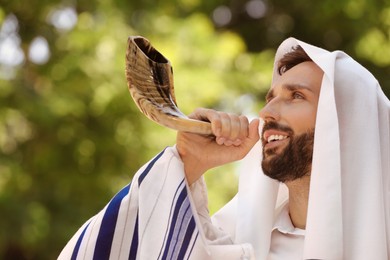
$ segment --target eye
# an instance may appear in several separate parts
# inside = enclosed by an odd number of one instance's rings
[[[296,92],[292,92],[292,98],[295,99],[304,99],[304,95],[302,93],[298,92],[294,91]]]

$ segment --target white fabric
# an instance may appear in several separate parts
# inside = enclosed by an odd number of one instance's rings
[[[284,203],[280,208],[279,212],[276,211],[274,223],[272,228],[270,249],[267,253],[267,260],[302,260],[305,232],[304,230],[294,227],[291,221],[288,210],[288,203]],[[191,193],[196,207],[203,230],[209,244],[218,245],[226,245],[233,244],[231,237],[226,235],[223,231],[216,228],[216,223],[211,223],[207,209],[207,193],[204,181],[200,180],[191,186]],[[212,259],[220,259],[215,257],[215,251],[221,250],[221,248],[215,247],[211,254]],[[230,255],[229,258],[222,258],[225,259],[237,259],[243,255]],[[253,250],[253,247],[248,249]]]
[[[275,63],[293,46],[300,44],[313,60],[324,72],[317,115],[308,213],[302,259],[361,260],[371,259],[386,260],[390,255],[390,136],[390,103],[371,74],[343,52],[329,52],[291,38],[284,41],[277,51]],[[239,191],[235,198],[210,219],[207,210],[207,201],[197,198],[206,198],[206,189],[202,180],[192,185],[193,198],[185,184],[183,166],[175,148],[168,148],[145,166],[135,175],[131,185],[120,192],[103,210],[84,225],[69,242],[58,259],[221,259],[227,260],[240,259],[266,260],[275,248],[276,243],[271,244],[275,221],[288,200],[288,194],[285,186],[264,176],[260,167],[261,155],[260,141],[241,162]],[[171,214],[176,208],[180,214],[176,217],[183,223],[171,231],[170,227],[176,223]],[[183,241],[184,229],[189,235],[188,239]],[[180,247],[185,251],[180,258]],[[274,78],[279,77],[274,69]]]
[[[390,151],[389,131],[390,125],[390,104],[375,78],[363,67],[343,52],[329,52],[291,38],[283,42],[276,54],[275,63],[295,45],[299,44],[324,72],[317,114],[314,150],[304,253],[303,259],[389,259],[390,255]],[[225,225],[236,225],[236,242],[248,242],[254,245],[256,259],[265,259],[270,245],[270,236],[271,224],[275,214],[274,210],[281,205],[275,201],[283,201],[286,192],[278,192],[278,184],[264,177],[259,168],[260,159],[260,144],[245,158],[243,171],[240,176],[236,224],[219,221]],[[225,212],[232,212],[232,209],[223,209],[216,216],[217,220],[225,218]],[[279,77],[274,69],[274,78]]]
[[[288,207],[287,203],[282,209],[280,213],[276,218],[276,219],[271,236],[271,243],[270,250],[267,257],[267,260],[282,260],[286,259],[291,260],[301,260],[303,255],[303,248],[304,244],[305,230],[294,227],[291,221],[289,214]]]

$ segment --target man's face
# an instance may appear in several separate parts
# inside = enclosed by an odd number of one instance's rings
[[[267,103],[265,107],[260,111],[260,116],[265,122],[262,135],[263,149],[263,160],[262,165],[264,173],[272,178],[276,179],[283,182],[294,180],[310,173],[313,147],[315,122],[318,102],[323,72],[314,62],[305,62],[295,66],[276,79],[266,97]]]

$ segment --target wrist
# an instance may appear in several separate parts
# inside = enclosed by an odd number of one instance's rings
[[[184,165],[184,169],[186,178],[188,185],[190,185],[197,181],[206,171],[208,169],[204,169],[201,165],[198,160],[190,159],[184,159],[182,158]]]

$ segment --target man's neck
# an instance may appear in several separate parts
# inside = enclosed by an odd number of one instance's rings
[[[310,184],[310,176],[305,176],[299,179],[285,183],[289,190],[289,212],[292,223],[296,228],[305,229],[306,227],[306,221],[308,205],[308,201]]]

